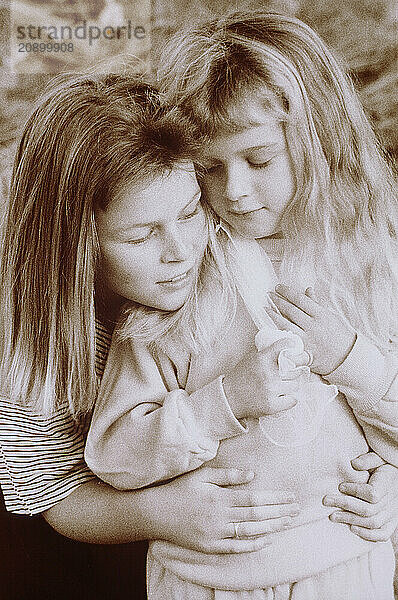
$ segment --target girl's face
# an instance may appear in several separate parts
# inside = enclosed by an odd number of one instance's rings
[[[207,200],[220,217],[243,236],[253,238],[260,238],[281,234],[280,221],[285,209],[295,194],[295,182],[291,158],[287,145],[283,126],[270,111],[265,110],[259,102],[253,102],[239,109],[252,124],[239,133],[222,134],[213,138],[211,142],[204,147],[199,157],[199,161],[205,168],[203,187]]]
[[[106,301],[117,304],[126,299],[139,304],[167,311],[177,310],[184,304],[195,281],[208,239],[206,219],[200,200],[200,191],[192,164],[187,163],[174,168],[171,173],[157,178],[145,184],[129,186],[109,204],[106,210],[97,210],[96,221],[101,253],[100,277],[106,291]]]

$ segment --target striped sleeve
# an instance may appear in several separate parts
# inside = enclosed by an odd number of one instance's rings
[[[67,407],[61,407],[56,413],[49,416],[38,415],[29,409],[11,402],[6,397],[0,397],[0,482],[7,510],[20,514],[33,515],[48,509],[67,496],[82,483],[92,480],[94,476],[84,461],[84,446],[90,418],[78,423],[73,420]],[[103,326],[97,323],[96,354],[96,370],[98,378],[102,376],[109,348],[111,335]]]

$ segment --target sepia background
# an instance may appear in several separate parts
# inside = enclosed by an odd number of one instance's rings
[[[225,14],[227,10],[249,8],[269,8],[297,16],[313,27],[338,54],[353,78],[362,100],[366,112],[387,152],[394,158],[398,157],[398,92],[397,47],[398,8],[396,0],[279,0],[259,1],[197,0],[193,3],[185,0],[20,0],[13,2],[0,0],[0,47],[1,53],[0,84],[0,207],[6,199],[15,141],[34,100],[46,84],[55,74],[66,71],[77,71],[90,67],[109,69],[109,64],[154,74],[160,50],[171,34],[193,22]],[[17,53],[16,26],[23,24],[44,25],[48,24],[76,26],[84,21],[103,27],[130,23],[143,27],[146,35],[142,39],[122,37],[118,40],[99,39],[91,44],[86,39],[72,52],[33,52]]]
[[[150,72],[156,68],[159,51],[172,33],[188,24],[214,16],[223,15],[226,11],[237,8],[270,8],[298,16],[314,28],[342,59],[353,77],[366,111],[385,147],[394,157],[398,156],[398,86],[397,53],[398,7],[396,0],[208,0],[198,0],[194,3],[184,0],[25,0],[10,1],[0,0],[0,43],[2,62],[0,76],[0,169],[4,191],[13,143],[33,100],[51,77],[58,72],[77,70],[103,64],[106,69],[107,61],[122,62],[135,69]],[[78,24],[84,21],[101,26],[130,23],[145,27],[145,39],[97,40],[90,45],[86,39],[72,52],[55,53],[43,52],[18,53],[15,27],[19,24]]]

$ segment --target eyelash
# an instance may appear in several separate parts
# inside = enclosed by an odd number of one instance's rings
[[[249,160],[248,162],[251,167],[255,169],[262,169],[267,167],[271,163],[272,159],[270,159],[262,163],[251,163]]]
[[[195,208],[192,212],[180,218],[180,220],[186,220],[191,218],[198,214],[200,210],[200,204],[198,203]]]
[[[153,234],[155,230],[154,229],[150,229],[152,230],[148,233],[148,235],[143,238],[142,238],[135,240],[129,240],[129,243],[133,245],[138,245],[147,241]]]
[[[151,230],[146,237],[135,240],[130,240],[129,243],[133,245],[138,245],[143,243],[150,239],[151,236],[155,233],[155,229],[151,229]],[[180,218],[179,220],[187,220],[194,217],[195,216],[199,213],[200,209],[200,203],[198,203],[194,210],[190,213]]]
[[[253,163],[248,160],[247,161],[247,162],[251,168],[256,169],[262,169],[268,167],[272,161],[272,159],[270,159],[260,164]],[[221,165],[215,165],[204,169],[206,170],[205,171],[205,175],[207,174],[211,174],[217,170]]]

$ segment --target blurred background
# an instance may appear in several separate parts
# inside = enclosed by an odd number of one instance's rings
[[[128,67],[149,72],[155,70],[160,50],[172,33],[190,23],[224,14],[227,10],[239,8],[271,8],[297,16],[314,28],[342,59],[354,80],[367,113],[384,146],[394,157],[398,156],[398,86],[397,53],[398,7],[396,0],[225,0],[198,0],[193,3],[186,0],[76,0],[0,0],[0,43],[2,62],[0,76],[0,171],[3,175],[3,189],[7,181],[6,171],[9,164],[12,145],[34,99],[49,79],[57,72],[77,70],[110,61],[127,63]],[[145,37],[141,39],[122,37],[118,40],[97,39],[90,46],[87,40],[74,40],[74,52],[17,52],[18,42],[16,28],[20,24],[65,25],[75,26],[84,22],[102,27],[131,24],[145,27]]]
[[[221,15],[231,9],[269,8],[299,17],[315,29],[330,47],[334,48],[353,78],[367,114],[370,119],[381,142],[392,158],[398,158],[398,91],[397,50],[398,6],[396,0],[255,0],[251,1],[203,0],[95,0],[0,0],[0,200],[6,200],[15,143],[33,102],[48,81],[57,73],[93,67],[108,69],[110,64],[151,74],[155,70],[161,48],[173,33],[191,23]],[[104,35],[90,44],[88,40],[74,40],[74,51],[45,52],[33,51],[18,53],[17,26],[53,26],[59,30],[62,26],[75,27],[85,22],[101,29],[125,26],[124,34],[118,39],[106,39]],[[18,528],[7,522],[10,537],[17,531],[19,536],[26,526],[18,520]],[[145,35],[126,35],[129,22],[133,32],[136,26],[143,28]],[[7,551],[9,568],[14,568],[12,555]],[[36,597],[32,590],[25,596],[30,600]],[[18,593],[15,597],[21,600],[26,597]],[[19,547],[28,543],[25,536]],[[61,599],[62,594],[50,595]],[[23,39],[24,43],[36,40]],[[38,593],[39,598],[49,597]],[[74,546],[72,556],[77,556]],[[109,598],[120,597],[107,594]]]

